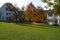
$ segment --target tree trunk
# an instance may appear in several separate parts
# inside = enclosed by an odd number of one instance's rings
[[[15,13],[16,21],[15,21],[17,25],[17,14],[15,10]]]

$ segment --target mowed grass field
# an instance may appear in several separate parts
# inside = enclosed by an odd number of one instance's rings
[[[22,23],[18,24],[12,23],[0,22],[0,40],[60,40],[60,27],[54,26],[53,26],[47,25],[49,26],[45,25],[46,26],[42,25],[41,26],[39,25],[40,26],[35,25],[25,24],[20,24]]]

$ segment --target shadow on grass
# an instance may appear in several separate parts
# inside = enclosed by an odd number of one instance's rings
[[[13,22],[9,22],[3,21],[6,23],[13,23],[17,25],[20,25],[24,27],[28,27],[39,28],[49,29],[50,28],[57,28],[55,29],[60,28],[60,26],[56,26],[45,24],[35,25],[23,22],[16,22],[18,23]],[[1,20],[1,22],[2,22],[2,21]]]
[[[60,28],[59,26],[48,25],[48,24],[36,25],[25,23],[17,23],[17,24],[22,26],[27,27],[39,28],[49,29],[50,28],[57,28],[55,29]]]

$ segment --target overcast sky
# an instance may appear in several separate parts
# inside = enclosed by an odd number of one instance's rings
[[[13,4],[14,5],[16,5],[20,8],[27,5],[31,2],[36,6],[42,6],[44,9],[45,4],[42,2],[40,1],[42,0],[0,0],[0,7],[5,3],[9,2]]]

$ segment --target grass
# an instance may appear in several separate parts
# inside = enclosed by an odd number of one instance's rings
[[[38,25],[24,24],[18,24],[12,23],[0,22],[0,40],[60,40],[60,27],[47,25],[43,25],[39,26],[41,25],[38,26]]]

